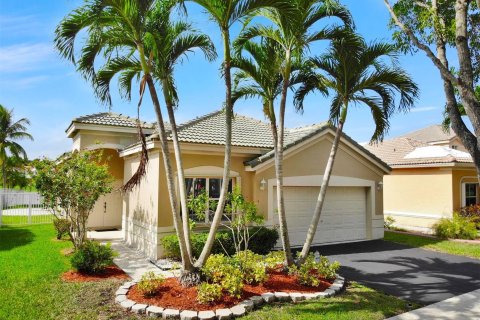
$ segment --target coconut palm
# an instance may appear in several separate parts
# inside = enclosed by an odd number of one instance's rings
[[[182,221],[175,193],[174,176],[171,164],[168,142],[159,100],[153,78],[155,39],[151,26],[157,10],[170,10],[174,1],[140,0],[87,0],[85,4],[75,10],[62,20],[56,29],[55,46],[61,55],[75,64],[78,70],[86,79],[91,81],[95,89],[96,96],[102,101],[110,105],[111,99],[109,87],[107,79],[115,74],[120,73],[119,82],[121,90],[126,97],[130,97],[132,82],[136,77],[140,77],[140,106],[145,89],[148,88],[153,104],[156,117],[167,180],[167,186],[175,230],[179,240],[183,271],[186,275],[194,270],[192,258],[188,253],[185,236],[182,230]],[[142,135],[142,158],[137,172],[127,184],[127,190],[137,185],[145,172],[146,162],[148,158],[145,140]],[[80,58],[76,61],[74,53],[76,38],[86,30],[86,39],[80,50]],[[105,63],[101,70],[101,77],[97,73],[94,66],[97,56],[105,56]]]
[[[231,69],[231,41],[230,28],[241,19],[250,15],[254,12],[262,8],[269,8],[274,11],[279,10],[290,11],[291,7],[288,1],[284,0],[187,0],[195,3],[203,7],[212,20],[216,23],[221,32],[223,43],[223,60],[222,71],[225,82],[226,91],[225,98],[226,131],[225,144],[224,170],[222,180],[222,186],[216,210],[211,223],[211,227],[207,239],[206,244],[199,257],[196,263],[196,267],[201,267],[206,261],[212,249],[215,239],[215,234],[220,224],[223,214],[228,189],[230,169],[231,157],[232,120],[233,116],[232,90]],[[179,0],[183,4],[186,0]]]
[[[277,203],[281,239],[287,265],[293,264],[293,258],[291,253],[285,211],[283,191],[283,166],[284,128],[286,104],[290,78],[292,73],[292,64],[295,59],[301,59],[311,43],[322,40],[336,39],[342,35],[344,30],[335,26],[327,26],[315,31],[312,30],[315,24],[325,18],[337,17],[346,27],[353,27],[352,17],[347,9],[334,0],[330,1],[316,0],[291,0],[290,3],[294,6],[295,10],[288,12],[279,10],[263,9],[258,13],[268,19],[274,24],[270,26],[260,25],[255,25],[245,28],[241,33],[235,43],[236,48],[241,48],[247,41],[259,37],[270,39],[278,44],[283,54],[283,61],[280,71],[283,77],[278,114],[274,119],[278,118],[278,123],[272,127],[272,134],[274,139]]]
[[[9,154],[14,158],[20,158],[27,159],[27,154],[23,147],[17,142],[18,140],[27,139],[33,140],[33,137],[27,132],[27,127],[30,123],[27,118],[22,118],[16,121],[13,118],[13,109],[9,110],[0,104],[0,163],[2,171],[2,184],[3,188],[7,188],[7,165]]]
[[[307,255],[316,232],[322,209],[337,150],[349,108],[353,106],[366,106],[371,112],[376,126],[370,142],[382,141],[389,128],[389,120],[392,114],[397,111],[408,111],[413,105],[418,95],[418,88],[411,78],[395,61],[397,50],[393,45],[382,43],[376,43],[368,44],[358,35],[352,33],[341,39],[333,41],[327,53],[316,58],[312,58],[311,62],[319,72],[306,77],[303,84],[297,91],[295,97],[295,105],[298,110],[303,110],[303,102],[306,95],[318,89],[324,92],[328,90],[332,95],[330,107],[330,121],[337,126],[335,136],[324,173],[318,198],[302,251],[299,258],[299,263],[303,262]],[[398,106],[394,101],[398,93]]]

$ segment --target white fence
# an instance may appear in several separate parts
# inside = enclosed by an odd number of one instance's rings
[[[37,192],[32,192],[5,190],[6,191],[0,190],[0,226],[5,225],[39,224],[50,223],[53,221],[53,214],[43,205],[41,196]]]

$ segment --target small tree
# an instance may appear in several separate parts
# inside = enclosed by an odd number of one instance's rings
[[[113,177],[109,173],[107,165],[102,163],[102,153],[97,151],[87,151],[83,152],[75,152],[61,157],[55,161],[50,161],[46,160],[40,163],[37,168],[38,172],[36,179],[36,186],[43,199],[44,205],[51,209],[55,216],[58,218],[64,217],[71,221],[70,236],[75,249],[81,247],[86,238],[86,223],[91,212],[95,204],[99,197],[108,193],[112,190]]]

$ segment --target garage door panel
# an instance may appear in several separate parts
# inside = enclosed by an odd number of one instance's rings
[[[366,197],[365,188],[355,187],[330,187],[327,191],[326,201],[323,208],[320,222],[314,240],[314,244],[362,240],[366,239]],[[298,246],[303,245],[315,207],[319,191],[319,187],[284,187],[284,193],[287,222],[292,246]],[[274,188],[274,212],[276,212],[276,191]],[[278,223],[278,215],[275,214],[274,222]]]

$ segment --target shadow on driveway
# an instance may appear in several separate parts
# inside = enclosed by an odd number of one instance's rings
[[[444,300],[454,296],[475,290],[480,288],[480,260],[419,249],[381,240],[315,247],[312,251],[317,251],[333,260],[339,261],[342,265],[340,273],[348,279],[353,280],[403,299],[423,304],[429,304]]]

